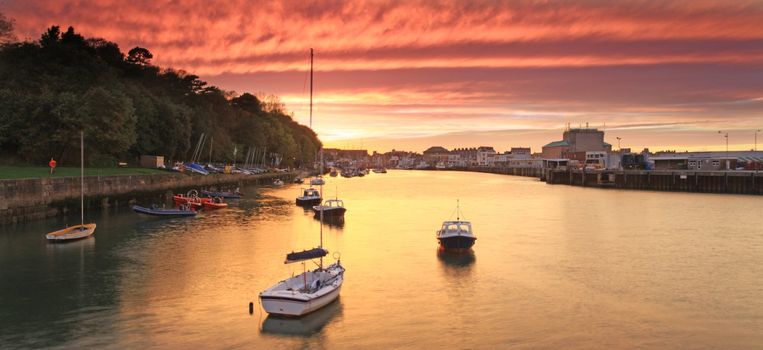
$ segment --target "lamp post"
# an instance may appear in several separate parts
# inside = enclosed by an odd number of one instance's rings
[[[717,132],[725,137],[726,147],[726,170],[730,169],[729,168],[729,161],[728,157],[729,155],[728,142],[729,136],[728,132],[720,131]]]
[[[616,137],[616,138],[618,141],[618,151],[622,150],[621,149],[621,145],[620,143],[621,141],[621,137]]]
[[[755,136],[754,151],[757,151],[757,134],[762,131],[759,128],[757,131],[756,129],[754,134]]]

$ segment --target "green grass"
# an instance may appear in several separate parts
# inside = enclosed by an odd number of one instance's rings
[[[8,166],[0,166],[0,179],[13,179],[32,178],[55,177],[76,177],[80,176],[80,168],[76,167],[57,167],[53,176],[49,175],[49,167],[30,167]],[[85,168],[85,176],[98,176],[121,175],[152,174],[168,173],[167,171],[145,168],[126,168],[111,167],[107,168]]]

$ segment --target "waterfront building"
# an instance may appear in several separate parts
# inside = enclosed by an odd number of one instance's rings
[[[423,152],[424,161],[428,164],[432,166],[439,164],[445,164],[448,162],[448,158],[450,154],[448,150],[443,147],[439,146],[432,146]]]
[[[763,151],[714,151],[710,152],[685,152],[681,153],[671,152],[657,152],[654,156],[649,157],[649,161],[654,163],[654,170],[682,170],[709,171],[747,169],[753,170],[757,168],[759,164],[763,164]]]
[[[467,166],[477,166],[477,148],[456,148],[451,151],[451,154],[457,154],[462,162]]]
[[[589,128],[574,128],[565,130],[563,134],[563,139],[559,141],[555,141],[543,146],[543,158],[548,159],[563,158],[567,158],[571,156],[575,156],[580,157],[581,152],[611,152],[612,148],[611,144],[604,142],[604,132],[594,128]],[[584,155],[582,161],[585,161]]]
[[[485,146],[481,146],[477,148],[477,165],[480,166],[489,166],[488,157],[495,155],[496,153],[495,149],[493,147]]]

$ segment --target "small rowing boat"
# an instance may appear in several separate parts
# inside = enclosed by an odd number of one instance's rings
[[[196,216],[197,212],[193,210],[186,204],[178,208],[160,208],[153,206],[149,208],[135,205],[131,209],[137,213],[146,215],[162,217],[189,217]]]
[[[209,197],[220,197],[226,199],[240,199],[243,195],[237,190],[233,192],[223,192],[209,191],[203,190],[202,189],[201,194]]]
[[[71,226],[66,228],[46,234],[46,239],[50,242],[65,242],[82,239],[89,237],[94,233],[96,226],[95,222],[90,224],[78,225]]]

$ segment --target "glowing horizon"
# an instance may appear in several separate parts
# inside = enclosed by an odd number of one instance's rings
[[[155,65],[185,70],[227,91],[277,94],[300,123],[308,125],[308,48],[315,48],[314,128],[327,146],[385,151],[393,148],[420,151],[437,144],[448,148],[490,145],[501,151],[514,146],[529,146],[537,153],[542,145],[559,139],[566,123],[607,128],[606,141],[616,146],[620,136],[623,147],[686,150],[725,150],[725,140],[716,131],[730,131],[730,149],[754,149],[754,131],[763,128],[763,2],[677,1],[666,3],[630,1],[611,4],[591,2],[555,3],[532,1],[473,2],[369,1],[304,3],[296,1],[270,2],[253,6],[243,0],[211,5],[201,0],[178,3],[141,0],[126,2],[113,0],[28,2],[11,0],[0,5],[0,11],[16,21],[16,35],[23,40],[36,40],[49,25],[72,26],[86,37],[101,37],[117,43],[124,52],[137,45],[152,51]]]

